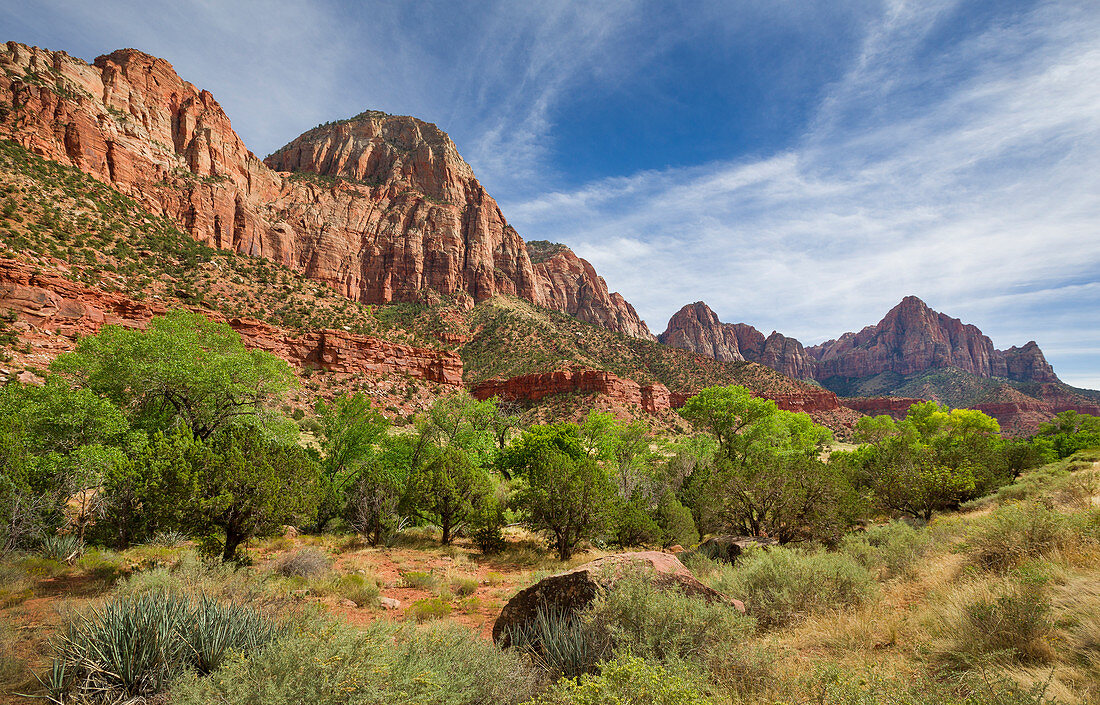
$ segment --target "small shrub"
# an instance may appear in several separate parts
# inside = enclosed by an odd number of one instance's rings
[[[1058,512],[1038,504],[1015,504],[997,509],[970,534],[968,543],[972,560],[982,568],[995,571],[1007,571],[1028,559],[1048,556],[1066,545],[1071,538],[1066,517]]]
[[[1054,631],[1053,612],[1041,582],[1022,581],[1000,584],[979,592],[944,615],[945,631],[950,635],[951,645],[941,653],[946,660],[962,670],[970,669],[983,659],[1007,659],[1027,663],[1041,663],[1051,660],[1053,651],[1050,641]]]
[[[476,578],[468,577],[455,577],[450,582],[450,587],[452,592],[459,596],[465,597],[474,594],[477,590],[479,586],[479,582]]]
[[[495,587],[501,585],[504,581],[504,576],[502,573],[494,571],[489,571],[486,576],[487,583],[491,586]]]
[[[374,577],[360,574],[347,574],[339,577],[336,582],[336,590],[339,595],[354,602],[360,607],[373,607],[379,605],[380,591],[377,581]]]
[[[105,582],[112,583],[125,575],[128,571],[126,560],[121,554],[108,550],[90,549],[76,563],[77,568],[84,571],[97,579]]]
[[[880,579],[889,579],[907,574],[913,566],[931,547],[931,540],[927,532],[915,529],[905,522],[897,521],[885,525],[873,527],[864,532],[847,535],[840,544],[841,552],[850,556],[866,568],[877,572]]]
[[[431,598],[425,598],[412,603],[406,612],[406,615],[418,622],[423,622],[446,617],[451,613],[452,607],[449,602],[440,597],[435,597]]]
[[[483,608],[483,602],[478,596],[471,596],[459,602],[458,608],[464,613],[468,615],[477,613]]]
[[[534,694],[538,678],[519,655],[503,652],[465,628],[447,623],[417,627],[379,620],[359,628],[337,623],[308,623],[246,659],[233,659],[207,678],[187,674],[172,687],[169,700],[174,705],[210,705],[214,703],[233,703],[237,705],[376,705],[383,702],[405,705],[515,705],[529,700]]]
[[[474,544],[482,554],[489,555],[499,554],[506,548],[507,544],[499,526],[487,526],[478,528],[474,530],[471,537]]]
[[[679,674],[671,673],[660,665],[651,663],[634,656],[621,656],[602,664],[598,674],[585,675],[577,680],[566,678],[560,679],[535,701],[532,705],[603,705],[613,703],[635,703],[649,705],[706,705],[710,702],[700,692],[696,685]]]
[[[658,525],[663,533],[665,545],[679,545],[685,547],[689,547],[699,543],[700,537],[692,513],[688,508],[681,504],[674,494],[669,493],[658,507],[657,520]]]
[[[736,570],[724,571],[712,585],[724,593],[743,599],[749,612],[766,628],[788,625],[810,614],[857,606],[874,595],[875,585],[869,571],[848,555],[820,551],[810,552],[779,547],[764,551],[749,551],[741,558]]]
[[[402,580],[406,587],[428,590],[434,590],[437,586],[438,582],[435,576],[429,572],[415,571],[401,572]]]
[[[305,547],[284,556],[278,561],[275,567],[276,572],[286,577],[299,577],[306,578],[318,576],[328,572],[331,568],[331,561],[325,553],[313,548]]]
[[[507,643],[511,648],[527,654],[540,669],[553,677],[575,678],[583,674],[593,672],[599,662],[609,654],[611,645],[606,632],[589,624],[580,615],[564,612],[555,608],[544,609],[539,608],[533,618],[511,628],[507,631]]]
[[[188,540],[188,536],[182,532],[174,530],[156,532],[148,543],[155,546],[170,547],[177,547],[181,546]]]

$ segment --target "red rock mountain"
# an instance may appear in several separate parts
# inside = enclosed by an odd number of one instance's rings
[[[746,360],[761,363],[795,379],[814,379],[816,366],[813,358],[808,355],[800,342],[774,331],[767,337],[750,325],[742,323],[732,324],[720,322],[716,314],[703,302],[686,305],[670,319],[667,329],[659,338],[662,343],[689,350],[725,361]]]
[[[859,378],[888,372],[909,375],[936,368],[955,367],[984,378],[1001,377],[1028,383],[1057,383],[1058,378],[1035,342],[1001,351],[994,349],[992,341],[976,327],[933,310],[917,297],[909,296],[896,306],[876,325],[806,349],[796,340],[774,332],[767,338],[747,324],[723,324],[706,304],[699,302],[684,307],[671,318],[667,330],[659,337],[662,342],[725,360],[745,359],[759,362],[794,378],[825,380],[832,377]]]
[[[172,218],[199,241],[276,261],[326,283],[347,297],[369,303],[419,299],[425,288],[481,300],[500,294],[514,295],[628,335],[653,339],[647,327],[622,297],[611,293],[589,264],[566,249],[536,268],[523,242],[458,153],[452,141],[432,123],[372,112],[310,130],[270,157],[266,165],[246,148],[213,95],[181,79],[168,62],[133,49],[120,50],[88,63],[66,54],[8,42],[0,51],[0,130],[36,154],[76,167],[108,183],[155,212]]]

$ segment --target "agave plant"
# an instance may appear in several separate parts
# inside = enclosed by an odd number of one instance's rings
[[[209,673],[219,667],[230,650],[249,651],[272,640],[276,636],[277,628],[261,616],[253,607],[221,603],[204,595],[191,612],[189,622],[181,626],[180,636],[189,649],[193,667],[201,673]]]

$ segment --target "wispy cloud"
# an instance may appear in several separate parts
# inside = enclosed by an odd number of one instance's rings
[[[811,343],[872,323],[905,294],[917,294],[939,309],[981,325],[1002,348],[1034,338],[1051,343],[1051,356],[1068,379],[1084,381],[1096,358],[1059,352],[1068,333],[1088,349],[1100,344],[1100,172],[1100,12],[1071,4],[1049,4],[927,54],[929,43],[953,8],[951,3],[894,3],[868,34],[852,70],[825,93],[818,112],[803,138],[789,151],[762,159],[637,174],[502,205],[525,236],[563,240],[588,257],[657,329],[682,304],[704,298],[727,321],[747,320],[767,330],[775,328]]]

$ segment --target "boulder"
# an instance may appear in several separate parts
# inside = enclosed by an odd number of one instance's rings
[[[391,610],[398,610],[401,606],[401,602],[395,598],[385,597],[380,597],[380,604],[384,609]]]
[[[777,539],[762,537],[736,536],[727,535],[708,538],[696,550],[709,558],[733,563],[747,549],[751,547],[761,547],[765,548],[778,544]]]
[[[725,602],[744,613],[744,604],[702,584],[674,555],[658,551],[643,551],[607,556],[546,578],[518,593],[505,605],[493,628],[493,639],[502,646],[507,646],[509,630],[534,618],[539,609],[555,608],[565,614],[574,614],[588,605],[600,591],[609,589],[619,579],[632,574],[648,574],[655,585],[662,589],[679,589],[686,595],[710,601]]]

